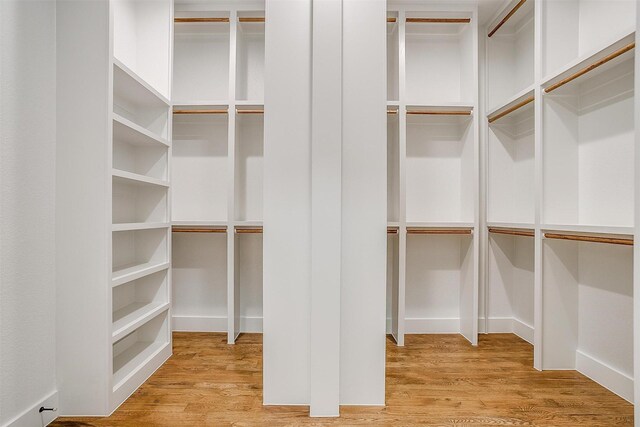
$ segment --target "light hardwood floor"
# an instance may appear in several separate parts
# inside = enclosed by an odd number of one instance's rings
[[[532,368],[532,346],[511,334],[481,335],[479,347],[473,348],[459,335],[407,335],[405,348],[398,348],[391,339],[387,339],[386,407],[341,407],[341,419],[309,419],[307,407],[262,407],[262,336],[258,334],[243,334],[235,346],[226,345],[226,334],[174,333],[174,355],[128,400],[109,418],[58,419],[53,426],[258,426],[333,425],[437,426],[488,425],[581,426],[633,425],[633,406],[575,371],[554,371],[538,372]]]

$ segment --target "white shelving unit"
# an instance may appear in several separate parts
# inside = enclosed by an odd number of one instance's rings
[[[633,401],[633,264],[635,168],[634,79],[635,2],[631,0],[612,2],[600,0],[554,1],[509,1],[487,28],[487,180],[487,257],[484,314],[488,332],[513,332],[534,345],[534,366],[538,369],[576,369],[629,401]],[[511,77],[505,75],[505,70],[515,71]]]
[[[477,105],[478,93],[477,14],[476,8],[450,6],[447,10],[436,6],[391,4],[388,9],[387,27],[388,113],[388,249],[388,329],[399,345],[403,346],[405,333],[462,333],[473,345],[477,344],[478,255],[479,195],[479,151]]]
[[[171,156],[170,69],[173,6],[170,0],[141,2],[134,0],[110,0],[107,5],[77,1],[66,2],[57,9],[58,18],[64,23],[59,30],[60,52],[59,73],[73,78],[60,84],[59,111],[74,113],[60,118],[58,125],[64,149],[59,150],[57,160],[65,166],[60,170],[59,209],[58,249],[62,260],[59,264],[59,342],[63,350],[57,372],[65,380],[61,388],[61,411],[68,415],[109,415],[171,355],[170,300],[171,290],[170,259],[170,190],[169,161]]]
[[[174,105],[173,154],[171,161],[172,193],[174,315],[173,330],[228,332],[228,343],[233,343],[240,332],[262,332],[262,200],[264,81],[264,4],[245,2],[231,6],[218,2],[203,3],[184,1],[175,1]]]

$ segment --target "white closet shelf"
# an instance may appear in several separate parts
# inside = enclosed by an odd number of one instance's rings
[[[147,276],[160,271],[168,269],[171,264],[168,262],[145,262],[147,263],[134,264],[130,264],[120,267],[112,272],[112,287],[116,287]]]
[[[411,221],[406,222],[406,228],[434,229],[469,229],[469,228],[473,229],[475,226],[473,222],[433,222]]]
[[[425,103],[413,103],[406,103],[406,108],[407,112],[412,111],[448,111],[465,112],[472,113],[474,109],[473,103],[461,102]]]
[[[634,227],[618,226],[605,226],[583,225],[569,225],[547,224],[542,224],[540,227],[542,231],[555,232],[582,233],[597,234],[597,235],[610,236],[633,237],[635,231]]]
[[[387,223],[387,227],[399,227],[399,222],[397,221],[388,221]]]
[[[169,182],[167,181],[149,177],[147,176],[129,172],[117,169],[112,169],[112,175],[115,182],[119,182],[124,184],[135,185],[150,185],[154,186],[167,187],[169,186]]]
[[[174,107],[195,107],[199,106],[222,107],[228,108],[229,104],[230,104],[228,100],[195,100],[191,101],[185,100],[181,100],[177,101],[174,101],[172,105]]]
[[[164,222],[151,222],[147,223],[128,223],[112,224],[112,231],[116,232],[123,231],[132,231],[143,230],[156,229],[169,228],[171,224]]]
[[[261,220],[245,220],[241,221],[234,221],[234,226],[239,227],[262,227],[263,225],[263,221]]]
[[[388,100],[387,103],[387,107],[399,107],[399,101],[397,100]]]
[[[113,391],[115,392],[127,383],[139,371],[150,361],[168,347],[170,346],[170,342],[157,342],[138,342],[114,358],[113,363]]]
[[[140,303],[136,302],[128,305],[113,313],[112,334],[112,343],[121,339],[160,314],[168,310],[169,306],[169,302],[158,302]]]
[[[578,58],[555,72],[544,78],[542,86],[545,91],[587,68],[600,61],[604,61],[611,55],[635,42],[635,30],[625,31],[623,36],[600,48]],[[629,55],[628,53],[620,55],[623,56]]]
[[[168,107],[170,104],[169,100],[132,70],[125,65],[115,57],[113,62],[114,68],[114,92],[118,94],[124,99],[131,99],[133,104],[140,104],[154,106],[161,106]]]
[[[496,106],[489,110],[487,114],[487,118],[494,117],[516,106],[526,100],[534,96],[534,92],[535,84],[533,84],[519,92],[504,102]]]
[[[119,115],[113,112],[113,136],[114,140],[120,140],[129,144],[141,146],[158,146],[167,147],[171,144],[165,139],[158,136],[146,129]]]
[[[226,220],[214,220],[210,221],[194,220],[177,220],[171,222],[172,226],[177,227],[225,227],[229,224]]]
[[[487,222],[487,226],[490,228],[499,228],[518,229],[531,230],[535,229],[535,223],[529,223],[507,222]]]
[[[235,103],[236,106],[247,106],[260,107],[264,107],[264,101],[262,100],[236,100]]]

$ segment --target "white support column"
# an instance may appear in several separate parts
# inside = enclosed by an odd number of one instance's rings
[[[264,355],[263,359],[264,379],[264,404],[309,405],[310,391],[311,211],[311,60],[312,0],[279,0],[266,2],[265,57],[264,205],[263,264]]]
[[[342,0],[313,1],[313,25],[312,50],[313,54],[312,87],[311,182],[311,329],[310,416],[315,417],[326,417],[339,416],[340,376],[340,320],[341,259],[342,171]]]
[[[340,403],[344,405],[384,405],[385,393],[386,260],[387,234],[387,186],[386,53],[386,0],[343,0],[342,117],[342,242],[340,352]]]
[[[227,225],[227,309],[228,335],[228,344],[234,344],[239,332],[239,294],[237,273],[239,268],[238,250],[236,250],[237,240],[235,230],[235,189],[236,147],[236,106],[235,102],[236,92],[237,10],[231,10],[229,19],[230,23],[230,40],[229,59],[228,122],[228,191],[227,208],[228,212]]]

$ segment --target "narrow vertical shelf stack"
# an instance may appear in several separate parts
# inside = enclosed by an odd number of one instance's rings
[[[112,389],[111,408],[115,408],[143,383],[171,354],[169,261],[170,257],[169,168],[171,122],[169,112],[169,63],[171,4],[167,1],[142,3],[131,0],[113,1],[113,66],[112,203],[112,299]]]
[[[478,276],[478,240],[475,233],[479,225],[479,189],[477,184],[479,173],[478,119],[476,115],[478,96],[477,9],[463,7],[446,10],[424,6],[409,6],[394,3],[389,6],[387,23],[388,33],[387,50],[388,90],[389,228],[398,232],[391,235],[389,245],[394,250],[389,259],[389,329],[399,345],[404,345],[405,333],[462,333],[473,345],[477,344]]]
[[[173,80],[174,101],[173,106],[173,155],[171,161],[172,187],[173,266],[173,329],[181,331],[201,331],[228,332],[228,343],[233,343],[240,332],[260,332],[262,328],[262,185],[264,86],[264,5],[246,2],[230,8],[214,1],[209,4],[175,1]]]
[[[487,245],[487,283],[482,313],[486,332],[514,333],[530,343],[534,342],[534,271],[535,201],[535,92],[534,87],[535,65],[535,0],[515,0],[508,3],[488,27],[486,43],[486,58],[487,78],[486,104],[488,113],[487,162],[487,189],[486,196],[488,235]]]
[[[514,332],[534,345],[534,366],[539,369],[576,369],[628,400],[633,402],[633,252],[634,230],[634,53],[636,2],[632,0],[609,1],[535,2],[531,0],[513,0],[495,19],[487,30],[487,130],[488,184],[487,225],[489,229],[486,312],[489,332]],[[509,68],[518,71],[510,78],[503,73]]]

